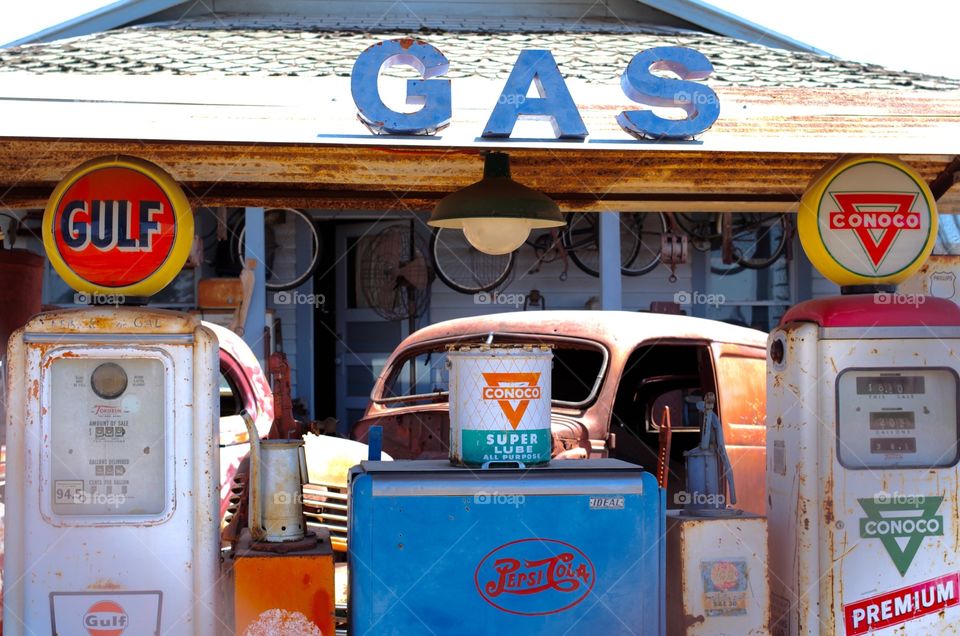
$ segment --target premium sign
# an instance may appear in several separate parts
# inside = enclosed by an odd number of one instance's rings
[[[161,290],[179,273],[189,253],[193,239],[193,216],[184,193],[172,178],[159,168],[142,160],[126,157],[110,157],[91,161],[74,170],[58,184],[45,209],[42,233],[47,254],[58,274],[76,291],[97,294],[149,296]]]
[[[838,285],[858,285],[895,284],[904,280],[921,267],[932,251],[936,239],[937,221],[936,203],[924,180],[908,167],[889,158],[857,157],[842,160],[827,170],[803,195],[798,216],[798,227],[804,250],[821,273]]]
[[[589,595],[595,583],[596,573],[592,562],[580,549],[567,543],[551,539],[530,538],[507,543],[494,549],[481,560],[475,571],[475,583],[477,590],[486,601],[499,610],[513,614],[536,616],[559,613],[577,605]]]
[[[376,133],[429,135],[448,125],[452,117],[451,80],[439,79],[449,68],[449,61],[437,48],[421,40],[403,38],[380,42],[367,48],[356,60],[351,75],[351,92],[361,120]],[[697,51],[682,47],[657,47],[637,53],[625,69],[620,82],[624,95],[643,106],[680,109],[687,115],[679,119],[664,118],[648,109],[622,111],[615,117],[624,130],[635,137],[647,139],[690,139],[709,129],[719,117],[719,99],[714,91],[702,83],[714,70],[708,59]],[[556,138],[584,140],[589,134],[551,52],[547,50],[526,49],[520,53],[482,133],[483,138],[509,138],[519,118],[550,121]],[[395,111],[386,106],[380,95],[377,82],[381,70],[396,65],[412,66],[423,78],[407,80],[406,104],[421,106],[412,113]],[[675,78],[657,74],[668,70]]]
[[[891,591],[843,606],[845,626],[847,636],[857,636],[940,612],[947,608],[959,605],[958,592],[960,585],[960,574],[953,573],[947,575]],[[953,623],[944,619],[944,624]]]

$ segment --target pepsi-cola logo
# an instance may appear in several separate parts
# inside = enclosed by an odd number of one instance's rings
[[[122,606],[114,601],[102,600],[93,604],[82,617],[83,624],[90,636],[121,636],[128,625],[128,617]]]
[[[565,542],[550,539],[530,538],[507,543],[489,552],[479,563],[475,572],[475,583],[478,591],[487,602],[499,610],[513,614],[533,616],[553,614],[570,609],[585,599],[591,592],[595,583],[596,573],[592,562],[581,550]]]

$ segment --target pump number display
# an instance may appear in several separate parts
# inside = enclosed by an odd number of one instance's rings
[[[892,467],[902,468],[919,467],[928,468],[953,465],[958,460],[958,377],[952,369],[943,368],[907,369],[846,369],[837,376],[837,452],[841,465],[854,469]]]
[[[156,358],[134,358],[106,359],[99,357],[67,356],[54,359],[49,368],[51,456],[50,464],[51,510],[55,515],[156,515],[164,511],[166,501],[165,464],[166,443],[165,370],[163,360]]]

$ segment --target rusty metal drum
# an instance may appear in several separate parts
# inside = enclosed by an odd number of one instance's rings
[[[482,345],[478,347],[460,347],[448,351],[448,364],[450,368],[450,460],[454,465],[479,466],[507,462],[535,465],[548,463],[551,456],[550,416],[552,352],[547,346],[521,345],[496,346]]]

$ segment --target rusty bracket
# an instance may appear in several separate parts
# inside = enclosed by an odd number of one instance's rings
[[[952,186],[960,180],[960,156],[955,156],[952,161],[948,164],[940,174],[928,184],[935,200],[939,200]]]

